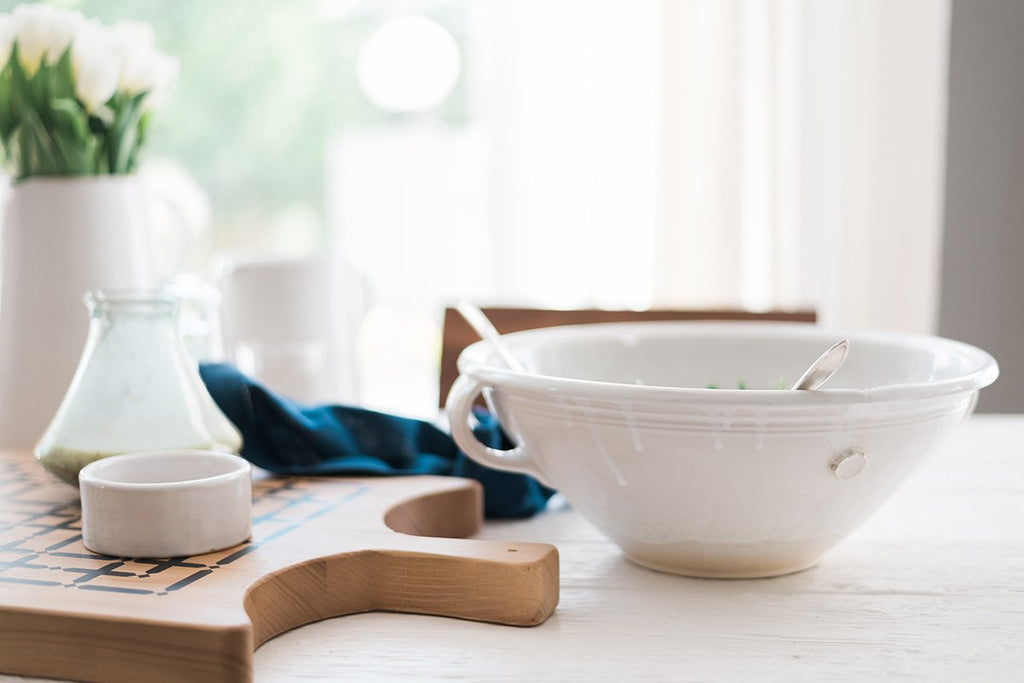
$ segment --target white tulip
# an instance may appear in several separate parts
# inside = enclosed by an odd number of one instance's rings
[[[78,11],[59,9],[54,12],[47,38],[47,48],[45,54],[46,61],[50,64],[57,62],[73,41],[86,22],[84,15]]]
[[[110,40],[106,30],[96,22],[88,22],[83,25],[75,38],[71,48],[72,70],[76,95],[88,111],[93,112],[109,100],[115,93],[118,83],[118,61],[110,47]]]
[[[50,28],[56,11],[51,6],[43,4],[18,5],[11,14],[14,25],[14,37],[17,44],[20,63],[28,75],[34,75],[49,47]]]
[[[142,102],[143,111],[150,111],[158,107],[172,88],[177,79],[179,68],[177,60],[154,51],[150,65],[150,84],[148,90],[148,94]]]
[[[151,84],[150,63],[155,52],[155,43],[152,28],[148,25],[140,22],[122,21],[111,27],[110,35],[113,51],[119,62],[119,90],[131,95],[150,90]]]
[[[148,93],[143,102],[143,110],[150,110],[159,104],[176,79],[178,70],[177,62],[157,50],[152,29],[148,24],[138,22],[124,21],[114,25],[111,29],[112,48],[119,62],[119,75],[118,90],[129,95]]]
[[[14,28],[12,18],[7,13],[0,16],[0,68],[6,66],[12,50],[14,37]]]

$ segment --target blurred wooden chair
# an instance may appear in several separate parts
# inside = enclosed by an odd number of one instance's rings
[[[775,321],[813,323],[818,320],[813,310],[753,312],[738,310],[647,310],[641,311],[588,309],[566,310],[490,307],[482,309],[500,333],[504,334],[524,330],[560,325],[617,322],[716,320],[757,321]],[[462,350],[480,338],[455,308],[446,308],[443,325],[443,339],[440,370],[439,395],[439,407],[443,407],[448,393],[458,374],[456,362]]]

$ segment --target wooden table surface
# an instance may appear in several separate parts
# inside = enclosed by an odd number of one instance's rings
[[[975,416],[859,531],[832,551],[819,566],[794,575],[762,580],[700,580],[661,574],[633,565],[577,514],[563,505],[528,521],[487,524],[482,537],[555,543],[561,552],[561,603],[553,616],[539,627],[516,628],[433,617],[375,613],[343,617],[305,626],[269,641],[255,655],[256,681],[452,679],[483,680],[859,681],[877,677],[962,681],[1024,681],[1024,416]],[[0,681],[27,680],[1,675]]]

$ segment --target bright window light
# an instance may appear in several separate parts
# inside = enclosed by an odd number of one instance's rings
[[[369,36],[359,52],[356,78],[369,101],[384,111],[396,113],[419,113],[433,110],[446,99],[457,83],[461,68],[460,51],[451,33],[435,22],[419,16],[406,16],[387,22]]]

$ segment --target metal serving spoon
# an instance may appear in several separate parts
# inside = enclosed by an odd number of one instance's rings
[[[466,300],[461,300],[456,305],[456,309],[465,319],[482,339],[489,343],[509,369],[519,372],[524,372],[526,368],[511,353],[501,340],[501,335],[480,308]]]
[[[466,300],[456,303],[456,309],[483,340],[489,343],[509,369],[521,372],[526,369],[512,354],[501,340],[501,335],[480,308]],[[816,359],[791,388],[791,390],[812,390],[818,388],[834,374],[844,363],[849,349],[849,340],[843,339],[832,346]]]
[[[844,364],[849,348],[849,343],[848,339],[843,339],[832,346],[819,356],[792,386],[790,390],[810,390],[817,389],[835,373]]]

